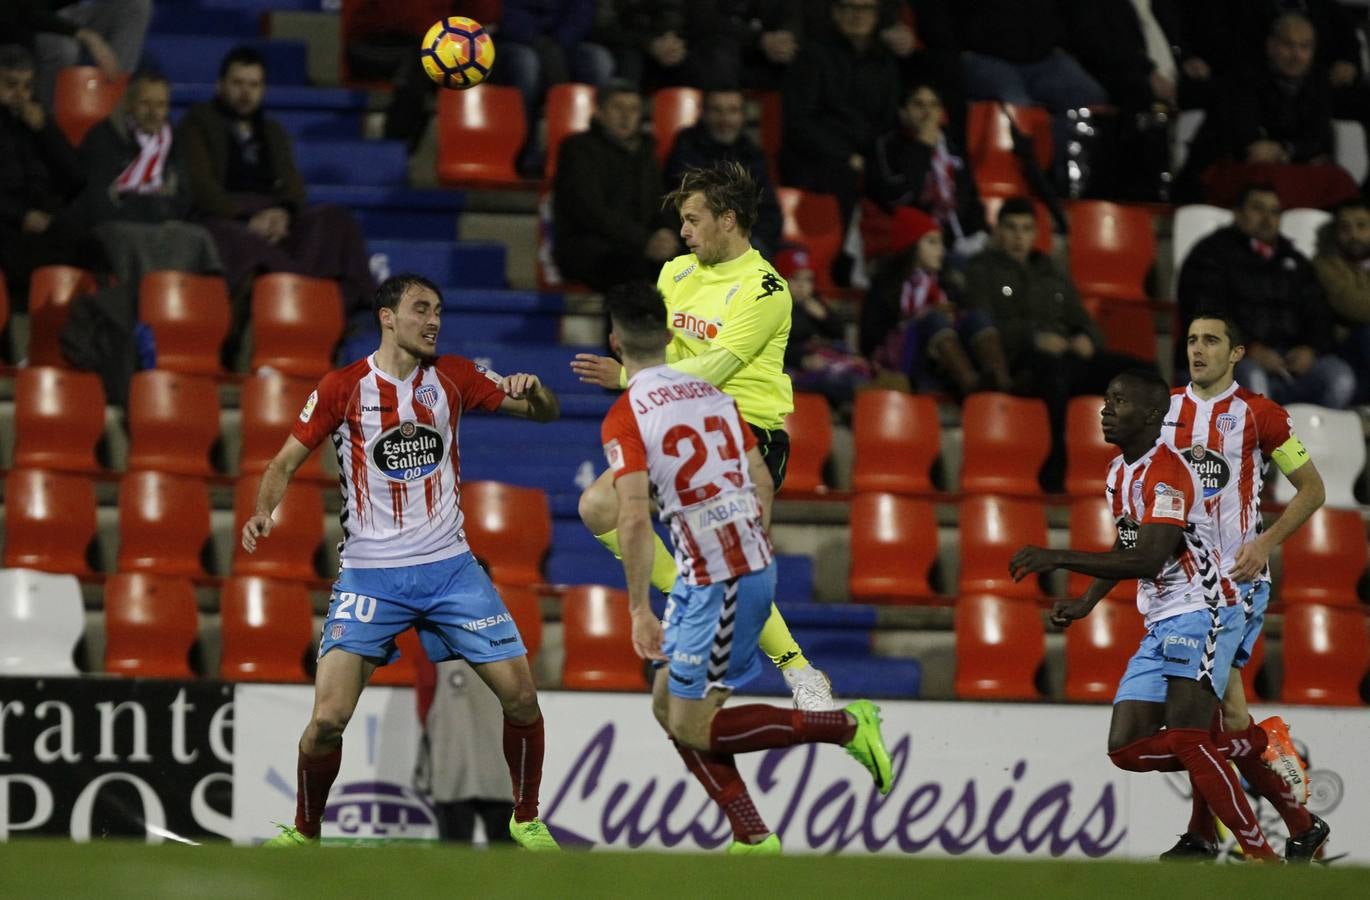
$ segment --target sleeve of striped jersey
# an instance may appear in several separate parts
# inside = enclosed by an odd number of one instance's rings
[[[739,409],[734,399],[733,406],[736,419],[741,428],[743,439],[743,453],[745,454],[758,445],[758,441],[754,431],[752,429],[741,416]]]
[[[460,390],[463,410],[482,409],[488,411],[496,411],[506,396],[499,386],[500,376],[464,357],[446,354],[438,359],[436,366],[444,375],[452,379]]]
[[[316,447],[342,423],[346,398],[341,381],[335,373],[329,373],[322,379],[306,401],[292,427],[292,435],[311,450]]]
[[[1309,458],[1306,450],[1293,431],[1292,420],[1287,411],[1280,405],[1263,397],[1248,399],[1256,422],[1261,452],[1264,457],[1274,460],[1282,472],[1286,475],[1302,466]]]
[[[647,470],[645,447],[636,419],[629,405],[630,394],[625,393],[616,400],[602,424],[601,435],[606,459],[615,479],[632,472]]]
[[[712,346],[727,349],[746,364],[750,364],[789,322],[792,312],[792,301],[787,289],[783,288],[743,299],[734,299],[733,304],[741,303],[736,312],[730,317]]]
[[[1190,469],[1176,457],[1167,456],[1154,464],[1148,469],[1143,488],[1145,507],[1140,524],[1165,524],[1183,527],[1187,524],[1190,511],[1196,500],[1193,475]]]

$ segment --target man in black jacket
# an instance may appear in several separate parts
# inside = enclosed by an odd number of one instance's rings
[[[757,218],[750,234],[752,245],[768,259],[772,259],[779,243],[782,221],[775,190],[770,177],[767,161],[761,149],[745,132],[745,99],[742,91],[735,88],[708,89],[703,95],[701,121],[677,134],[665,167],[665,184],[673,188],[688,169],[707,168],[718,162],[738,162],[744,166],[761,193]]]
[[[27,50],[14,44],[0,46],[0,267],[7,281],[12,306],[26,309],[29,275],[37,266],[67,264],[92,268],[102,260],[82,219],[70,213],[68,203],[82,187],[83,179],[75,152],[54,123],[50,114],[33,99],[36,64]]]
[[[1352,367],[1331,352],[1334,339],[1334,318],[1310,262],[1279,232],[1280,198],[1271,185],[1249,185],[1243,190],[1234,212],[1234,224],[1217,230],[1193,246],[1182,267],[1178,287],[1179,321],[1191,321],[1198,312],[1211,311],[1232,318],[1247,336],[1246,355],[1235,369],[1239,383],[1280,403],[1305,402],[1338,409],[1346,407],[1355,394],[1356,382]],[[1184,344],[1176,344],[1176,359],[1184,359]],[[1185,365],[1177,363],[1176,371],[1184,371]]]
[[[553,192],[554,260],[565,279],[582,282],[599,291],[629,280],[654,279],[662,263],[678,254],[678,239],[661,207],[662,183],[651,138],[641,133],[642,99],[634,85],[614,79],[598,90],[594,117],[588,131],[567,137],[560,146]]]

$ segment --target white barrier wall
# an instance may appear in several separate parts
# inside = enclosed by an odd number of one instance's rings
[[[874,792],[867,772],[835,746],[799,747],[737,757],[758,808],[790,852],[894,853],[1151,858],[1171,845],[1189,820],[1188,782],[1183,776],[1126,773],[1111,767],[1104,750],[1110,709],[1104,706],[1073,706],[890,702],[881,705],[896,775],[894,790],[884,799]],[[542,786],[542,817],[564,842],[598,847],[717,850],[731,839],[726,823],[691,777],[651,717],[647,695],[548,692],[541,695],[547,730],[547,755]],[[432,818],[410,787],[418,729],[409,690],[380,688],[367,690],[346,738],[343,768],[330,799],[325,837],[432,838]],[[274,834],[270,820],[290,821],[294,806],[295,742],[311,707],[311,688],[240,685],[235,695],[234,838],[246,844]],[[1333,825],[1330,853],[1370,863],[1370,792],[1354,767],[1370,755],[1370,710],[1260,707],[1258,715],[1281,712],[1311,756],[1314,786],[1310,807]],[[1266,806],[1261,819],[1278,850],[1285,835],[1279,818]]]

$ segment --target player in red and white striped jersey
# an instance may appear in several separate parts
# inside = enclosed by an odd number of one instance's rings
[[[1276,860],[1233,770],[1223,761],[1231,748],[1220,748],[1208,729],[1230,673],[1235,644],[1220,641],[1224,610],[1238,609],[1235,592],[1218,571],[1217,537],[1202,503],[1202,488],[1198,476],[1159,436],[1169,401],[1169,388],[1155,373],[1141,372],[1121,374],[1109,384],[1101,417],[1104,438],[1122,451],[1110,464],[1107,492],[1120,534],[1113,550],[1102,553],[1024,547],[1010,561],[1014,579],[1063,567],[1096,578],[1082,599],[1055,603],[1051,621],[1063,627],[1088,614],[1118,579],[1139,578],[1138,606],[1147,619],[1147,634],[1129,663],[1115,698],[1108,745],[1110,759],[1120,768],[1137,772],[1186,770],[1199,791],[1253,859]]]
[[[840,744],[868,769],[882,795],[893,787],[891,763],[881,735],[878,708],[867,700],[854,701],[842,710],[804,711],[757,704],[721,709],[731,691],[753,679],[760,668],[756,649],[774,597],[776,570],[767,532],[774,484],[754,434],[741,417],[734,400],[703,378],[666,366],[665,349],[671,339],[663,298],[654,285],[630,284],[611,291],[607,299],[613,327],[610,344],[621,354],[628,378],[627,388],[607,415],[601,432],[617,498],[617,529],[628,588],[634,650],[657,664],[652,708],[689,769],[729,819],[735,837],[729,853],[776,853],[781,847],[756,810],[733,762],[733,754],[804,743]],[[660,622],[649,604],[655,543],[650,518],[653,498],[673,532],[679,573]]]
[[[500,700],[505,714],[503,749],[515,792],[510,835],[528,850],[556,850],[556,842],[537,816],[544,743],[543,722],[525,649],[513,620],[466,543],[460,507],[458,428],[463,411],[479,409],[547,422],[559,417],[559,402],[534,374],[519,373],[502,378],[459,356],[434,357],[442,310],[439,288],[420,276],[400,275],[383,282],[372,301],[382,337],[378,350],[367,358],[325,376],[308,399],[284,445],[263,474],[254,513],[242,528],[242,545],[250,553],[273,531],[272,515],[296,469],[325,438],[331,438],[339,462],[343,495],[341,561],[320,643],[313,714],[299,743],[296,824],[267,843],[277,847],[317,843],[328,792],[339,770],[344,729],[373,670],[396,660],[395,637],[414,626],[430,660],[465,658]]]
[[[1234,369],[1245,353],[1245,342],[1235,322],[1221,314],[1199,315],[1189,325],[1186,344],[1191,383],[1173,392],[1161,438],[1183,456],[1202,481],[1205,505],[1218,531],[1222,574],[1235,584],[1242,601],[1242,620],[1228,622],[1220,639],[1238,644],[1223,700],[1220,727],[1232,737],[1267,745],[1264,756],[1290,785],[1286,790],[1259,761],[1260,750],[1238,765],[1244,776],[1281,814],[1290,833],[1285,856],[1293,862],[1312,859],[1331,831],[1326,822],[1307,811],[1308,779],[1282,719],[1276,715],[1256,725],[1249,712],[1239,670],[1246,665],[1261,633],[1270,593],[1269,555],[1321,507],[1325,494],[1321,475],[1293,430],[1290,416],[1281,405],[1234,382]],[[1214,817],[1199,793],[1194,791],[1190,826],[1163,859],[1210,858],[1216,855]],[[1297,490],[1284,511],[1266,528],[1259,505],[1265,468],[1272,461]]]

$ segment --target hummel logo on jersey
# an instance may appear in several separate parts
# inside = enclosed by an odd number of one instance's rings
[[[393,407],[386,405],[367,405],[363,404],[362,407],[363,412],[373,412],[390,413],[394,411]]]

